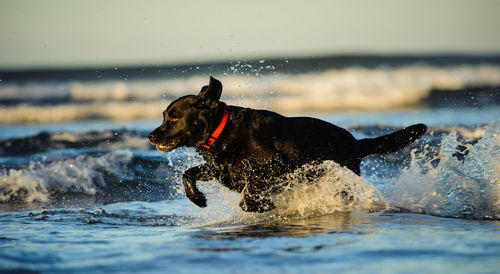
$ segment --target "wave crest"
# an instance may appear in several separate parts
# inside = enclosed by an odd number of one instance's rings
[[[402,67],[380,67],[373,69],[353,67],[311,73],[255,75],[238,73],[234,71],[217,76],[224,84],[223,100],[229,104],[262,109],[269,109],[287,113],[348,110],[386,110],[412,106],[439,105],[448,102],[449,106],[465,101],[473,105],[499,104],[498,89],[486,87],[500,87],[500,67],[492,65],[470,65],[443,67],[420,65],[410,65]],[[206,84],[207,76],[192,76],[184,78],[154,79],[127,81],[122,80],[110,81],[102,81],[8,84],[0,85],[0,105],[6,105],[0,109],[0,123],[41,123],[91,119],[128,120],[146,118],[161,118],[160,113],[169,102],[182,95],[198,93],[200,87]],[[470,87],[481,87],[475,90]]]
[[[106,188],[108,177],[113,176],[118,178],[122,176],[126,166],[133,156],[130,151],[122,150],[117,151],[98,157],[93,157],[82,155],[74,159],[58,161],[47,165],[38,164],[38,165],[32,163],[28,169],[19,170],[11,169],[5,174],[0,177],[0,202],[13,201],[23,203],[48,202],[51,196],[57,193],[74,193],[93,196],[99,191],[99,188]]]

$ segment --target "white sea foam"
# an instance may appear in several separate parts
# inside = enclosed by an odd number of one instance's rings
[[[472,65],[441,67],[418,65],[401,67],[381,67],[374,69],[355,67],[328,70],[323,72],[293,74],[244,75],[236,74],[216,75],[224,84],[223,100],[231,104],[255,108],[269,109],[289,113],[310,111],[359,110],[385,110],[418,104],[422,99],[427,97],[432,89],[460,89],[472,86],[500,86],[500,67],[489,65]],[[2,107],[0,111],[0,123],[11,123],[34,122],[39,123],[78,120],[90,118],[103,118],[119,120],[160,117],[159,112],[173,99],[183,95],[196,94],[202,86],[207,84],[207,76],[194,76],[185,78],[124,81],[125,80],[46,83],[9,84],[0,84],[0,99],[36,100],[54,96],[69,97],[69,101],[53,105],[35,106],[26,104]]]
[[[485,127],[474,127],[452,126],[436,126],[429,130],[429,133],[435,134],[446,133],[450,133],[455,132],[460,137],[462,137],[466,139],[479,139],[483,137],[487,134],[487,130],[489,130]]]
[[[57,161],[46,165],[32,163],[27,169],[18,170],[12,169],[0,176],[0,202],[23,202],[27,203],[38,202],[48,202],[52,193],[75,193],[89,195],[95,195],[99,187],[106,187],[106,181],[102,170],[108,174],[119,177],[125,176],[124,171],[127,164],[132,159],[132,152],[125,150],[118,150],[99,157],[95,157],[83,155],[73,159]]]
[[[6,107],[0,108],[0,123],[51,123],[72,121],[76,120],[95,119],[128,120],[147,118],[161,118],[161,112],[165,108],[165,104],[137,101],[139,102],[117,102],[101,103],[79,104],[66,104],[50,106],[39,106],[23,105],[12,107]]]

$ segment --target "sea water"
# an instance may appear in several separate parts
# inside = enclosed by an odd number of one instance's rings
[[[4,72],[0,84],[0,189],[0,272],[90,273],[97,272],[219,273],[223,272],[348,273],[368,272],[405,273],[497,273],[500,266],[500,110],[499,102],[500,66],[497,58],[446,57],[416,59],[382,58],[318,59],[312,68],[300,60],[262,60],[221,64],[216,68],[199,66],[137,69],[97,70],[81,72]],[[207,196],[208,206],[202,210],[185,198],[180,179],[184,170],[204,161],[192,148],[180,148],[169,153],[158,153],[147,141],[147,133],[161,123],[161,110],[175,97],[196,92],[208,79],[212,73],[224,83],[223,100],[231,104],[274,110],[291,115],[314,116],[347,128],[357,138],[380,136],[414,123],[426,123],[430,130],[419,141],[396,153],[365,157],[360,177],[331,161],[298,169],[286,178],[292,187],[273,198],[278,209],[265,213],[247,213],[238,208],[240,195],[229,191],[216,182],[198,182],[199,187]],[[311,182],[303,174],[320,169],[323,175]],[[106,76],[104,80],[93,74]]]

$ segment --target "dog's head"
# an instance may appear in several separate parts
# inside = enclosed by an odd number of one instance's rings
[[[210,131],[218,114],[219,106],[224,103],[219,102],[222,90],[222,86],[221,82],[211,76],[209,85],[202,88],[198,95],[189,95],[178,98],[169,105],[163,113],[163,123],[148,135],[149,140],[160,152],[167,152],[182,146],[195,147],[202,146],[211,133]]]

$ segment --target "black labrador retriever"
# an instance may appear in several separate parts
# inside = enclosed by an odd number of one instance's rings
[[[206,207],[206,196],[196,188],[196,181],[217,180],[226,187],[243,195],[240,205],[245,212],[264,212],[274,208],[269,195],[280,191],[283,176],[306,164],[327,160],[332,160],[360,175],[360,160],[369,154],[393,152],[413,142],[424,134],[428,128],[423,124],[416,124],[391,134],[375,138],[356,140],[347,130],[318,119],[306,117],[286,117],[274,112],[227,105],[219,100],[222,92],[222,83],[211,76],[209,85],[202,88],[198,95],[186,95],[172,102],[163,113],[163,123],[149,134],[148,139],[160,152],[167,152],[182,146],[194,147],[207,163],[185,170],[182,180],[187,197],[199,207]]]

